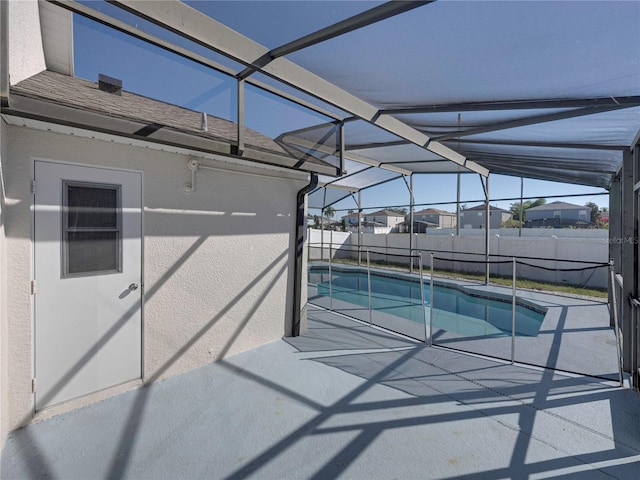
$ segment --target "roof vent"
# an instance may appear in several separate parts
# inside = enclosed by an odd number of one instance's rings
[[[116,79],[103,74],[99,74],[98,85],[100,90],[117,95],[121,95],[122,87],[122,80]]]

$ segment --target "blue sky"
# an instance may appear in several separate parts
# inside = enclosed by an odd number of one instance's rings
[[[236,84],[234,79],[83,18],[74,16],[75,75],[96,82],[99,72],[121,79],[126,90],[230,120],[235,120]],[[246,122],[248,127],[273,137],[285,132],[324,122],[326,117],[280,99],[257,88],[248,86],[246,94]],[[415,203],[453,202],[437,208],[454,211],[456,196],[456,175],[414,175]],[[310,10],[302,9],[317,29],[371,7],[372,2],[348,2],[347,6],[334,2],[311,2],[315,7]],[[409,196],[404,182],[401,179],[363,191],[363,207],[374,207],[407,204]],[[604,191],[598,188],[524,179],[524,197],[544,197],[552,195],[577,195]],[[493,175],[490,184],[491,199],[520,197],[520,178]],[[462,175],[461,201],[471,206],[484,197],[478,174]],[[295,22],[285,23],[270,35],[257,39],[271,48],[307,32],[295,30]],[[206,5],[215,10],[216,18],[237,28],[234,2],[214,2]],[[163,32],[162,36],[236,69],[240,69],[239,65],[180,38]],[[608,195],[595,195],[558,199],[581,205],[591,202],[608,208]],[[126,20],[129,14],[102,2],[90,2],[91,6]],[[162,31],[136,18],[136,25],[157,35]],[[334,207],[347,209],[356,206],[352,200],[347,199]],[[492,201],[493,205],[507,209],[511,201]],[[204,7],[205,3],[195,3],[195,7]],[[262,27],[261,32],[270,31]]]
[[[529,179],[524,179],[523,197],[543,197],[561,195],[568,195],[563,198],[548,198],[548,202],[559,200],[578,205],[583,205],[588,202],[593,202],[602,207],[608,207],[608,195],[570,196],[587,194],[604,191],[598,188]],[[455,211],[457,179],[455,174],[439,174],[435,175],[414,175],[415,204],[451,202],[447,205],[438,205],[433,207],[450,211]],[[402,178],[382,185],[364,190],[362,194],[363,208],[400,205],[406,205],[409,201],[408,190]],[[490,178],[490,195],[491,199],[508,198],[520,198],[520,178],[492,174]],[[466,174],[461,176],[461,203],[471,207],[477,205],[473,200],[482,200],[484,195],[478,174]],[[356,208],[354,199],[348,198],[334,205],[335,210]],[[492,205],[507,209],[513,201],[492,201]],[[347,212],[337,212],[336,218]],[[428,208],[427,205],[416,209]]]

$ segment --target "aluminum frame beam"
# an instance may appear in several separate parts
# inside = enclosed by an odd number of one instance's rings
[[[409,170],[393,166],[393,164],[386,164],[360,155],[349,153],[344,153],[344,158],[363,164],[406,175],[413,173]],[[331,155],[338,153],[331,150],[331,147],[302,139],[294,137],[285,141],[287,135],[279,137],[286,145],[293,145],[303,148],[307,148]]]
[[[431,140],[438,142],[455,139],[463,137],[520,127],[555,121],[565,119],[607,112],[620,109],[633,107],[638,105],[616,105],[587,107],[583,108],[549,114],[538,115],[521,119],[507,121],[492,125],[474,128],[458,132],[455,132],[435,137]]]
[[[640,130],[638,130],[638,131],[629,147],[629,150],[632,150],[637,149],[640,143]]]
[[[299,38],[267,52],[265,56],[238,74],[238,78],[245,78],[275,59],[353,31],[424,5],[431,3],[436,0],[422,1],[404,1],[397,0],[390,1],[354,16],[307,35]]]
[[[632,328],[634,321],[633,316],[634,310],[630,302],[635,293],[634,289],[636,281],[635,248],[636,250],[635,239],[636,208],[634,204],[635,197],[633,188],[635,179],[634,170],[634,152],[628,151],[623,154],[623,166],[621,180],[622,193],[621,198],[621,211],[622,215],[621,222],[622,227],[621,252],[621,266],[620,271],[624,279],[621,299],[622,307],[622,336],[624,340],[623,357],[623,368],[625,372],[631,372],[632,366],[632,337],[635,333]]]
[[[237,75],[236,71],[204,56],[199,55],[186,48],[176,45],[96,10],[72,0],[44,0],[50,3],[85,17],[160,48],[232,77]],[[245,82],[279,97],[297,104],[338,121],[344,120],[342,116],[290,94],[258,80],[249,78]],[[3,5],[7,2],[1,1]]]
[[[15,92],[12,95],[11,108],[3,108],[2,114],[22,118],[46,122],[67,127],[93,131],[123,137],[205,153],[213,153],[228,156],[234,156],[232,141],[198,136],[169,127],[164,127],[155,131],[150,135],[141,135],[136,133],[148,126],[148,122],[132,119],[112,117],[97,113],[83,110],[70,106],[56,104],[49,101],[28,97]],[[245,148],[243,159],[256,161],[286,168],[312,172],[327,175],[335,175],[336,167],[312,162],[305,162],[302,166],[299,159],[285,156],[274,152],[268,152],[249,146]]]
[[[391,178],[387,178],[371,185],[367,185],[366,187],[350,187],[338,185],[334,183],[343,181],[348,178],[353,177],[369,170],[373,168],[380,168],[376,165],[372,165],[368,167],[353,173],[348,173],[340,177],[325,183],[321,182],[323,187],[337,188],[340,189],[347,190],[351,192],[356,192],[377,186],[390,181],[395,180],[406,174],[398,172],[392,172],[398,174],[398,176]]]
[[[470,139],[456,139],[451,141],[457,144],[475,144],[498,145],[505,145],[529,147],[543,147],[556,148],[579,149],[604,150],[623,151],[631,148],[627,145],[612,145],[584,143],[569,143],[555,142],[533,141],[506,140],[496,139],[492,140]],[[374,142],[359,144],[346,145],[346,150],[362,150],[398,146],[409,145],[410,142],[403,140],[388,142]]]
[[[628,150],[630,146],[624,145],[587,144],[581,143],[567,143],[555,142],[533,141],[503,140],[498,139],[492,140],[457,139],[453,141],[457,144],[472,144],[495,145],[517,146],[528,147],[563,148],[575,150],[575,149],[594,150],[602,150],[621,151]]]
[[[265,47],[244,36],[223,24],[180,2],[141,2],[133,0],[110,0],[112,4],[170,31],[246,65],[256,67],[264,74],[322,100],[404,139],[444,157],[480,175],[487,176],[489,171],[446,146],[433,140],[423,133],[407,124],[388,115],[381,115],[376,107],[340,88],[317,75],[282,57],[273,60],[262,68],[254,63],[269,52]]]
[[[412,107],[393,108],[380,110],[381,114],[388,115],[434,113],[447,113],[469,111],[492,111],[526,109],[569,108],[578,108],[612,106],[617,105],[636,106],[640,105],[640,96],[621,96],[619,97],[611,96],[609,97],[599,97],[588,99],[541,99],[510,101],[474,102],[438,105],[427,105]]]

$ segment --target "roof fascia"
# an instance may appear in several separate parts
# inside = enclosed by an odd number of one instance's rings
[[[428,136],[414,128],[390,116],[381,116],[376,107],[353,95],[285,58],[280,57],[260,68],[261,72],[375,125],[385,130],[431,151],[484,176],[488,175],[488,170],[436,141],[432,141]],[[132,0],[112,0],[111,3],[166,29],[235,60],[248,66],[252,65],[269,52],[266,48],[217,21],[180,2],[143,2]]]
[[[472,102],[437,105],[427,105],[412,107],[381,109],[380,113],[386,115],[413,114],[434,113],[451,113],[469,111],[503,111],[523,109],[572,108],[600,107],[617,105],[636,106],[640,104],[640,96],[610,96],[606,97],[585,98],[577,99],[541,99],[506,101]]]
[[[199,152],[223,155],[236,158],[232,151],[230,142],[200,136],[166,127],[157,130],[149,136],[144,136],[133,134],[149,124],[144,122],[108,116],[23,96],[14,92],[12,96],[12,103],[11,108],[3,109],[2,113],[7,115],[45,122],[58,125],[122,137],[140,141],[182,148],[188,150]],[[245,154],[242,158],[284,168],[335,176],[337,167],[310,162],[307,162],[250,147],[245,147]]]
[[[404,1],[397,0],[393,1],[389,1],[383,4],[312,33],[287,43],[268,52],[260,59],[237,75],[240,79],[246,78],[258,69],[277,58],[290,54],[294,52],[356,30],[419,7],[433,2],[435,0],[425,1]]]
[[[54,4],[85,17],[160,48],[235,78],[237,73],[232,69],[183,47],[174,44],[107,15],[82,4],[72,1],[45,0],[49,3]],[[291,94],[255,79],[248,78],[245,82],[287,100],[293,102],[335,120],[341,121],[343,117],[323,108],[301,99]]]
[[[214,160],[236,167],[229,170],[238,171],[234,168],[250,169],[252,175],[261,175],[255,169],[264,170],[270,172],[276,172],[291,179],[301,181],[308,181],[308,173],[275,165],[261,164],[252,161],[224,155],[214,152],[206,152],[139,139],[130,138],[120,135],[79,128],[77,127],[50,122],[50,121],[17,116],[3,113],[1,118],[10,125],[43,131],[75,136],[79,138],[87,138],[153,150],[200,158],[207,160]],[[273,176],[268,174],[264,175]]]
[[[601,113],[619,109],[633,107],[638,105],[611,105],[607,106],[599,106],[577,109],[549,114],[538,115],[521,119],[508,121],[488,126],[479,127],[435,137],[433,141],[443,141],[455,139],[462,137],[526,126],[559,120]]]

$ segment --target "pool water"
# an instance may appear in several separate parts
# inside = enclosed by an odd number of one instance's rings
[[[433,315],[433,328],[443,330],[465,336],[510,336],[512,325],[512,306],[510,298],[501,299],[481,297],[476,291],[472,296],[459,286],[438,284],[434,286]],[[371,271],[371,301],[373,310],[423,324],[422,301],[418,279],[399,278],[389,274],[375,273]],[[349,269],[342,270],[333,268],[332,273],[332,298],[344,302],[366,308],[369,306],[368,281],[366,272]],[[528,306],[516,303],[516,336],[537,336],[545,314]],[[313,266],[309,269],[308,282],[316,285],[318,297],[330,297],[328,268],[323,266]],[[430,286],[427,280],[424,285],[424,291],[427,321],[429,318]]]

